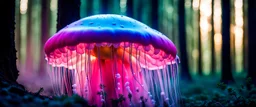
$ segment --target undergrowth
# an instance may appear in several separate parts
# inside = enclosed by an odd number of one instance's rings
[[[190,85],[186,84],[181,84],[180,89],[181,87],[181,92],[180,105],[183,107],[256,107],[256,87],[252,83],[252,78],[247,78],[245,82],[238,85],[237,84],[229,85],[223,83],[209,82],[203,83],[205,82],[190,83]],[[0,84],[0,107],[18,107],[16,106],[23,107],[30,107],[34,106],[39,107],[60,107],[64,106],[71,107],[85,107],[89,106],[86,100],[77,95],[74,95],[70,97],[66,96],[62,96],[50,98],[45,96],[41,96],[40,94],[43,90],[42,88],[37,91],[39,92],[33,93],[27,92],[24,88],[16,85],[11,84],[7,82],[0,78],[1,79]],[[114,103],[118,104],[118,102],[122,102],[126,98],[121,97],[118,99],[113,99]],[[204,80],[206,79],[201,79]]]

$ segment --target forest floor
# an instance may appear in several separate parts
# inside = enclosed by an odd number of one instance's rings
[[[235,76],[234,74],[235,82],[235,83],[228,85],[220,82],[220,76],[202,76],[204,77],[197,76],[193,76],[193,82],[189,83],[183,81],[182,80],[180,84],[181,90],[181,105],[187,107],[256,107],[256,87],[251,83],[251,79],[249,78],[245,78],[245,74],[236,74]]]
[[[246,79],[242,76],[236,77],[236,83],[231,85],[227,85],[219,82],[218,76],[211,76],[197,77],[193,76],[193,81],[191,82],[180,81],[181,98],[180,102],[181,106],[188,107],[256,107],[256,88],[251,83],[250,77]],[[52,106],[56,107],[61,106],[82,106],[80,107],[88,106],[87,102],[82,98],[76,95],[69,97],[65,96],[50,98],[40,95],[40,93],[43,89],[35,93],[31,93],[26,91],[22,86],[16,85],[11,84],[0,78],[0,107],[8,107],[12,106],[16,107],[17,106],[26,107],[35,106],[39,107]]]

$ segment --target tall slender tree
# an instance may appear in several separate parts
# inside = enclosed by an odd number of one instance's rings
[[[201,16],[200,12],[201,0],[199,0],[198,15],[198,73],[201,77],[203,75],[202,66],[202,53],[201,40],[201,36],[200,21],[200,14]]]
[[[58,10],[57,27],[57,31],[58,31],[63,28],[67,25],[75,21],[80,19],[80,7],[81,3],[80,0],[58,0]]]
[[[47,40],[49,36],[49,31],[50,23],[49,25],[50,18],[49,20],[50,8],[50,0],[42,0],[41,3],[42,4],[41,9],[41,20],[42,18],[41,23],[41,45],[40,60],[39,71],[39,75],[41,75],[45,73],[46,62],[44,58],[45,54],[44,56],[44,49],[43,51],[44,45],[44,44]]]
[[[234,81],[234,79],[232,75],[231,63],[231,59],[230,38],[230,8],[231,8],[230,4],[230,0],[222,0],[222,64],[221,81],[225,83],[233,83]]]
[[[15,20],[15,0],[8,0],[4,2],[5,7],[6,8],[1,10],[1,13],[4,14],[1,21],[2,26],[2,33],[0,41],[2,45],[0,45],[0,51],[1,49],[0,56],[0,77],[5,79],[13,83],[17,83],[16,80],[18,76],[18,72],[16,65],[16,52],[14,38]]]
[[[17,64],[19,65],[21,61],[21,53],[20,55],[21,51],[20,53],[21,49],[21,14],[19,10],[20,10],[19,5],[20,5],[20,1],[18,1],[20,0],[16,1],[16,6],[17,4],[15,12],[16,16],[15,19],[16,25],[15,32],[16,30],[15,35],[15,43],[17,44],[15,44],[17,51],[17,58],[20,59],[16,61],[19,62]]]
[[[137,17],[135,18],[139,21],[142,21],[142,13],[143,13],[141,8],[143,7],[143,0],[137,0],[134,2],[137,2],[136,11],[134,11],[134,15],[135,13]]]
[[[24,72],[32,73],[33,70],[32,69],[34,65],[34,64],[33,60],[34,62],[32,55],[33,57],[32,52],[32,45],[33,47],[32,42],[32,14],[33,2],[34,4],[35,0],[30,0],[28,1],[27,16],[27,29],[26,33],[27,31],[26,40],[27,40],[26,43],[26,58],[25,62],[26,60],[25,69],[26,71]]]
[[[93,0],[86,0],[87,2],[86,1],[86,6],[87,8],[86,7],[87,12],[87,16],[89,16],[93,15]]]
[[[235,45],[235,38],[236,40],[235,35],[234,33],[231,33],[230,39],[231,41],[230,45],[231,43],[231,49],[230,47],[231,51],[231,69],[232,71],[236,71],[236,57],[237,59],[236,53],[237,55]],[[231,4],[230,9],[230,13],[235,13],[235,7],[234,2],[230,2],[230,6]],[[235,14],[230,14],[231,19],[230,23],[231,25],[235,24]]]
[[[101,8],[101,12],[102,14],[106,14],[110,12],[109,9],[110,11],[109,4],[110,0],[101,0],[101,5],[102,3]]]
[[[254,67],[255,65],[256,55],[255,57],[256,53],[255,47],[256,45],[256,32],[255,28],[256,22],[256,1],[254,0],[248,0],[248,77],[251,77],[254,84],[256,84],[256,67]]]
[[[186,37],[186,32],[185,34],[186,29],[185,24],[185,0],[179,0],[178,5],[178,17],[179,21],[178,19],[179,31],[179,44],[181,51],[180,49],[181,54],[180,52],[181,62],[181,77],[185,80],[191,81],[192,79],[190,74],[189,71],[188,61],[187,54]]]
[[[151,3],[151,18],[152,22],[151,20],[152,26],[152,28],[158,30],[159,30],[159,24],[158,26],[159,22],[158,24],[159,19],[158,21],[159,17],[158,19],[159,13],[158,15],[159,11],[158,13],[159,7],[159,1],[157,0],[152,0]]]
[[[110,4],[111,9],[111,13],[115,14],[119,14],[120,12],[120,5],[119,7],[120,3],[120,0],[111,0],[111,6]]]
[[[247,71],[248,69],[248,20],[244,20],[243,30],[244,28],[243,36],[244,34],[243,39],[243,71]],[[243,2],[243,19],[248,19],[248,2],[249,1],[245,0]]]
[[[133,18],[134,16],[133,8],[134,8],[133,4],[134,0],[127,0],[126,4],[127,2],[126,7],[127,5],[126,14],[126,15]]]
[[[212,29],[211,34],[211,74],[214,74],[215,72],[216,65],[215,54],[215,50],[214,37],[215,33],[214,29],[215,31],[214,24],[214,0],[212,0],[212,4],[211,7],[212,11],[211,20]]]

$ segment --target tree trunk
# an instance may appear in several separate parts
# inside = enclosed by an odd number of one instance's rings
[[[120,14],[120,5],[119,7],[120,4],[120,0],[111,0],[111,4],[110,5],[111,9],[111,13],[116,14]]]
[[[26,44],[26,57],[25,61],[26,61],[24,72],[31,73],[33,72],[33,69],[32,69],[34,65],[33,61],[32,48],[33,44],[32,46],[32,36],[31,38],[32,34],[32,15],[33,1],[31,0],[28,1],[27,14],[27,30],[26,41],[27,39]]]
[[[243,39],[243,72],[248,71],[248,20],[246,20],[248,17],[248,2],[245,0],[243,2],[243,14],[244,12],[243,17],[244,20],[243,31],[244,29],[243,36],[244,34]]]
[[[138,5],[136,9],[138,11],[134,12],[137,16],[137,20],[141,22],[142,20],[142,11],[141,7],[143,7],[143,2],[142,1],[144,0],[136,0],[136,1]]]
[[[133,3],[135,1],[131,0],[127,0],[127,5],[126,3],[127,7],[126,14],[128,17],[134,18],[133,6],[134,8]]]
[[[255,85],[256,83],[256,69],[254,60],[255,62],[256,60],[256,52],[255,48],[256,44],[256,32],[255,28],[256,22],[256,1],[254,0],[248,0],[248,77],[251,77],[252,79],[252,81]]]
[[[86,4],[87,16],[89,16],[93,15],[93,10],[92,12],[93,8],[93,0],[85,0],[87,1]]]
[[[39,71],[39,75],[42,75],[47,72],[45,70],[46,66],[46,62],[47,63],[45,59],[44,49],[44,45],[47,40],[49,36],[49,31],[50,23],[49,25],[50,19],[49,20],[50,8],[50,0],[42,0],[41,3],[42,5],[41,10],[42,8],[41,13],[41,20],[42,18],[41,23],[41,45],[40,60]]]
[[[203,75],[202,66],[202,55],[201,40],[201,36],[200,21],[200,6],[201,0],[199,0],[198,16],[198,75],[201,76]]]
[[[81,4],[80,0],[58,0],[58,10],[57,27],[57,31],[61,30],[63,28],[69,24],[71,24],[71,23],[80,19],[80,4]]]
[[[231,33],[230,35],[232,36],[230,36],[231,42],[231,49],[230,47],[231,51],[231,71],[237,72],[236,71],[236,57],[237,59],[236,54],[237,54],[236,51],[235,45],[235,41],[236,37],[235,39],[235,34]],[[230,10],[231,8],[230,13],[235,13],[235,7],[234,2],[230,2],[230,6],[231,4],[230,8]],[[231,22],[230,20],[231,24],[230,22],[231,25],[235,24],[235,14],[230,14],[230,16]]]
[[[101,8],[101,12],[102,14],[106,14],[109,13],[110,8],[109,7],[109,0],[101,0],[101,5],[102,3]]]
[[[16,80],[18,76],[18,72],[16,65],[16,52],[14,38],[15,20],[15,0],[7,0],[4,5],[7,7],[3,10],[2,11],[3,15],[2,19],[3,18],[1,23],[3,27],[2,30],[3,34],[1,36],[0,42],[4,45],[0,45],[0,51],[1,49],[0,56],[0,77],[2,77],[7,80],[13,83],[17,83]]]
[[[17,59],[20,59],[18,60],[17,60],[17,64],[18,66],[21,65],[21,14],[19,10],[20,10],[19,5],[20,5],[20,1],[16,1],[16,6],[17,4],[15,12],[16,16],[15,18],[16,22],[16,27],[15,31],[16,29],[15,36],[15,44],[16,42],[15,46],[17,50]]]
[[[230,45],[230,7],[230,0],[222,0],[222,70],[221,81],[225,83],[233,83],[234,81],[234,79],[232,75],[231,62],[231,55],[230,50],[231,52]]]
[[[159,22],[158,18],[159,14],[158,13],[159,5],[159,1],[157,0],[152,0],[151,3],[151,18],[152,22],[151,20],[152,26],[152,28],[156,30],[160,30],[159,29],[158,20]]]
[[[215,57],[215,48],[214,44],[215,46],[214,41],[214,36],[215,32],[214,29],[215,31],[214,24],[214,0],[212,0],[212,11],[211,22],[212,26],[211,37],[211,74],[215,74],[216,63],[215,60],[216,62]]]
[[[184,80],[190,81],[192,80],[191,76],[189,72],[188,61],[187,54],[186,39],[186,35],[185,30],[186,32],[185,25],[185,0],[179,0],[178,5],[178,17],[179,21],[178,19],[179,31],[179,40],[180,50],[181,54],[180,52],[181,64],[181,78]]]

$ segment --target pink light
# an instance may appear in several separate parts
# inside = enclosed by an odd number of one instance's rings
[[[175,46],[172,41],[162,34],[135,20],[125,16],[113,15],[96,15],[82,19],[71,24],[57,33],[45,43],[46,60],[52,67],[52,71],[49,72],[52,82],[55,95],[68,95],[77,94],[88,100],[89,104],[98,106],[107,105],[113,105],[113,99],[116,100],[123,97],[127,100],[123,101],[119,101],[117,105],[128,106],[138,106],[145,104],[148,106],[152,106],[156,104],[161,105],[165,103],[170,105],[177,106],[179,97],[178,94],[178,72],[177,68],[178,58],[176,55],[177,51]]]

